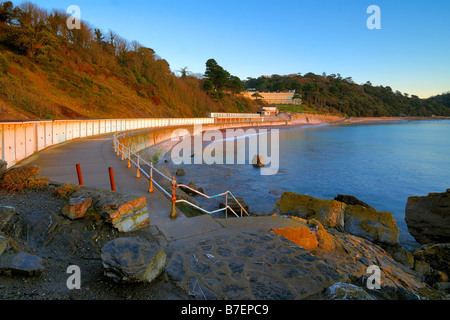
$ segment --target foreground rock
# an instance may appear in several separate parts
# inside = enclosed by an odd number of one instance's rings
[[[379,212],[368,205],[364,204],[364,206],[359,204],[353,205],[343,203],[336,200],[329,200],[317,199],[313,197],[289,192],[284,192],[274,208],[273,213],[281,215],[299,217],[306,220],[316,219],[325,229],[330,229],[348,233],[368,240],[379,245],[385,250],[397,261],[410,268],[414,268],[414,259],[411,253],[399,244],[399,229],[391,213],[387,212]],[[362,203],[357,199],[350,196],[340,196],[336,197],[349,203]],[[305,235],[308,233],[304,230]],[[309,238],[305,237],[304,241]]]
[[[224,299],[231,300],[285,300],[304,299],[320,293],[335,282],[348,280],[348,278],[311,254],[306,250],[286,239],[268,230],[257,230],[253,231],[237,231],[224,234],[215,234],[214,237],[195,241],[190,240],[180,245],[171,258],[166,269],[167,276],[180,287],[197,299],[206,300]]]
[[[431,193],[426,196],[420,197],[410,197],[408,198],[405,210],[405,219],[410,233],[416,240],[419,244],[442,243],[446,243],[450,242],[450,189],[447,189],[447,192],[441,193]]]
[[[409,299],[439,299],[443,296],[431,287],[410,269],[397,262],[380,247],[365,239],[334,230],[327,232],[329,240],[335,247],[324,250],[316,236],[316,244],[306,249],[305,241],[300,246],[289,232],[284,235],[282,231],[296,232],[312,239],[310,235],[321,229],[314,225],[314,221],[305,222],[299,219],[292,219],[289,228],[275,228],[271,230],[258,229],[242,231],[238,230],[216,233],[212,236],[194,241],[190,239],[179,243],[166,268],[166,274],[174,283],[197,299],[258,300],[332,299],[379,299],[386,300]],[[381,269],[380,288],[372,290],[367,287],[368,275],[368,266],[376,265]],[[259,219],[268,217],[253,217],[248,219]],[[275,219],[288,219],[279,217],[271,217]]]
[[[445,244],[431,244],[422,246],[413,252],[414,258],[414,269],[419,276],[431,285],[449,293],[450,285],[449,279],[450,271],[450,242]]]
[[[107,221],[111,223],[115,228],[121,232],[130,232],[141,228],[150,224],[150,220],[145,197],[118,193],[105,190],[100,190],[84,188],[73,193],[69,201],[68,205],[63,208],[62,213],[72,219],[83,217],[92,204],[93,210]]]
[[[379,212],[373,209],[367,208],[360,205],[347,205],[336,200],[328,200],[318,199],[310,196],[297,194],[292,192],[285,192],[277,202],[273,212],[280,215],[294,216],[309,220],[314,219],[318,221],[326,228],[331,228],[353,234],[375,242],[390,245],[398,245],[399,229],[391,213],[385,212]]]
[[[366,203],[351,195],[344,195],[338,194],[334,199],[334,200],[345,203],[345,204],[350,205],[359,205],[369,209],[375,209]]]
[[[105,275],[119,283],[144,282],[151,282],[163,271],[166,264],[166,253],[162,248],[139,237],[131,238],[120,238],[110,241],[102,248],[101,255],[102,262],[105,269]]]
[[[393,245],[398,244],[399,240],[399,229],[391,213],[387,212],[379,212],[373,209],[369,209],[359,205],[355,205],[353,206],[346,206],[345,211],[344,230],[349,233],[366,239],[372,242]]]
[[[310,196],[297,194],[292,192],[284,192],[281,197],[281,199],[275,204],[274,213],[281,215],[285,215],[294,216],[309,220],[310,219],[317,219],[324,227],[335,228],[342,231],[344,227],[344,212],[346,205],[338,201],[332,200],[324,200],[315,198]]]
[[[84,217],[89,208],[91,207],[92,203],[92,198],[71,198],[66,206],[63,207],[61,211],[63,215],[67,217],[72,220],[80,219]]]
[[[37,276],[41,275],[45,268],[43,264],[43,260],[39,257],[25,252],[17,252],[19,253],[7,254],[2,254],[0,257],[0,274],[12,275],[29,276]]]
[[[272,231],[286,238],[295,243],[303,248],[308,250],[313,249],[318,249],[328,251],[332,250],[336,247],[334,241],[328,233],[324,228],[321,223],[316,220],[311,220],[307,221],[305,220],[301,220],[304,224],[296,227],[290,228],[272,229]]]

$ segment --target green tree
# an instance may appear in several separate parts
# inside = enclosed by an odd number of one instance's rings
[[[254,99],[256,100],[261,99],[264,97],[262,95],[257,92],[253,94],[252,93],[252,97],[256,98]]]
[[[234,92],[237,93],[239,93],[245,90],[245,89],[244,85],[239,77],[235,76],[230,76],[229,81],[229,89]]]
[[[94,32],[95,36],[95,40],[98,44],[103,45],[104,43],[104,37],[102,33],[99,29],[95,29]]]
[[[229,72],[225,70],[213,59],[209,59],[206,63],[206,66],[205,77],[211,81],[214,86],[216,90],[220,91],[225,87],[228,85],[229,78],[230,76]]]
[[[0,22],[7,23],[5,24],[10,24],[13,17],[14,11],[13,3],[10,1],[5,1],[7,2],[2,2],[0,5]]]

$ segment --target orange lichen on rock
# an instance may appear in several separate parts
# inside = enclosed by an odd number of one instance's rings
[[[284,237],[305,249],[313,249],[318,247],[319,243],[317,239],[315,233],[311,232],[309,228],[305,226],[306,227],[294,227],[290,228],[272,229],[272,231]]]
[[[310,250],[314,249],[317,250],[323,250],[327,251],[335,249],[335,244],[332,238],[324,228],[321,223],[316,220],[308,220],[306,224],[303,226],[286,228],[270,229],[275,233],[284,237],[305,249]],[[301,220],[301,222],[306,222],[306,220],[299,218],[295,219]]]

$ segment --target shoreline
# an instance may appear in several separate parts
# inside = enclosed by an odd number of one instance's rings
[[[410,116],[406,117],[352,117],[345,120],[343,121],[346,123],[366,123],[385,122],[406,121],[417,121],[442,120],[450,120],[450,117],[439,116],[433,117],[424,117],[420,116],[414,117],[416,116]]]

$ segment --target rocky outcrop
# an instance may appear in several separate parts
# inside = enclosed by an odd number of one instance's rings
[[[297,194],[292,192],[285,192],[275,206],[274,213],[282,215],[296,216],[305,219],[314,219],[320,222],[326,228],[333,228],[340,231],[344,231],[364,238],[375,242],[390,245],[398,244],[399,230],[394,218],[391,213],[385,212],[381,212],[359,205],[350,205],[334,200],[328,200],[318,199],[310,196]]]
[[[173,253],[166,269],[166,273],[171,281],[197,299],[206,300],[220,299],[233,300],[283,300],[306,299],[314,295],[319,295],[335,282],[348,281],[348,278],[303,248],[294,244],[285,238],[266,229],[247,231],[235,230],[222,234],[217,234],[210,238],[189,241]],[[248,219],[259,219],[255,217]]]
[[[415,261],[415,270],[422,278],[433,284],[441,282],[448,282],[450,273],[450,243],[446,243],[444,244],[432,244],[424,245],[414,251],[413,254]]]
[[[300,246],[305,249],[310,250],[322,250],[329,251],[334,249],[335,245],[334,241],[327,232],[324,228],[321,223],[313,219],[308,221],[300,219],[301,220],[296,220],[301,223],[298,227],[284,228],[272,229],[272,231],[286,238]]]
[[[359,205],[369,209],[375,209],[366,203],[351,195],[344,195],[338,194],[334,199],[334,200],[345,203],[345,204],[350,205]]]
[[[450,271],[450,189],[447,189],[445,193],[430,193],[426,196],[420,197],[409,197],[405,209],[405,220],[411,234],[421,246],[412,253],[414,258],[414,271],[423,279],[428,283],[437,289],[445,292],[450,293],[450,280],[449,282]]]
[[[150,220],[145,197],[118,193],[105,190],[82,188],[72,194],[68,204],[62,210],[63,214],[70,217],[71,219],[83,217],[92,204],[92,209],[114,227],[121,232],[129,232],[134,231],[150,224]]]
[[[101,250],[101,257],[103,265],[105,269],[105,275],[119,283],[146,282],[151,282],[163,271],[166,264],[166,253],[162,248],[155,244],[138,237],[131,237],[129,238],[118,238],[107,243]]]
[[[414,259],[411,253],[399,244],[399,229],[391,213],[387,212],[379,212],[368,205],[364,206],[357,204],[353,205],[344,203],[336,200],[329,200],[317,199],[313,197],[289,192],[284,192],[275,206],[273,213],[281,215],[293,216],[302,218],[308,220],[315,219],[327,230],[333,229],[361,237],[381,246],[390,255],[397,261],[410,268],[414,268]],[[357,199],[350,196],[341,196],[336,198],[347,201],[349,203],[362,203]],[[302,230],[301,233],[308,234],[306,230]],[[305,236],[304,241],[309,238]]]
[[[80,219],[84,217],[89,208],[91,207],[92,203],[92,198],[71,198],[66,206],[63,207],[61,211],[62,214],[72,220]]]
[[[256,168],[264,167],[265,165],[265,161],[263,156],[261,155],[255,155],[253,159],[252,160],[252,165]]]
[[[281,197],[281,199],[275,204],[274,213],[281,215],[285,215],[294,216],[309,220],[310,219],[314,219],[320,222],[325,228],[335,228],[339,230],[343,230],[344,224],[344,212],[346,205],[340,202],[333,200],[324,200],[315,198],[310,196],[297,194],[292,192],[284,192]]]
[[[184,176],[186,174],[184,169],[183,168],[179,168],[178,170],[177,168],[176,175],[179,176]]]
[[[198,193],[192,190],[198,190],[197,187],[194,182],[191,181],[191,182],[186,186],[190,188],[183,187],[185,186],[180,186],[180,189],[190,196],[194,196],[198,195]]]
[[[441,193],[431,193],[426,196],[420,197],[417,196],[408,198],[405,210],[405,219],[410,233],[416,240],[419,244],[442,243],[446,243],[450,242],[450,189],[447,189],[447,192]]]
[[[345,209],[344,230],[349,233],[366,239],[372,242],[393,245],[398,244],[399,238],[399,229],[391,213],[387,212],[379,212],[373,209],[369,209],[359,205],[348,205]]]

